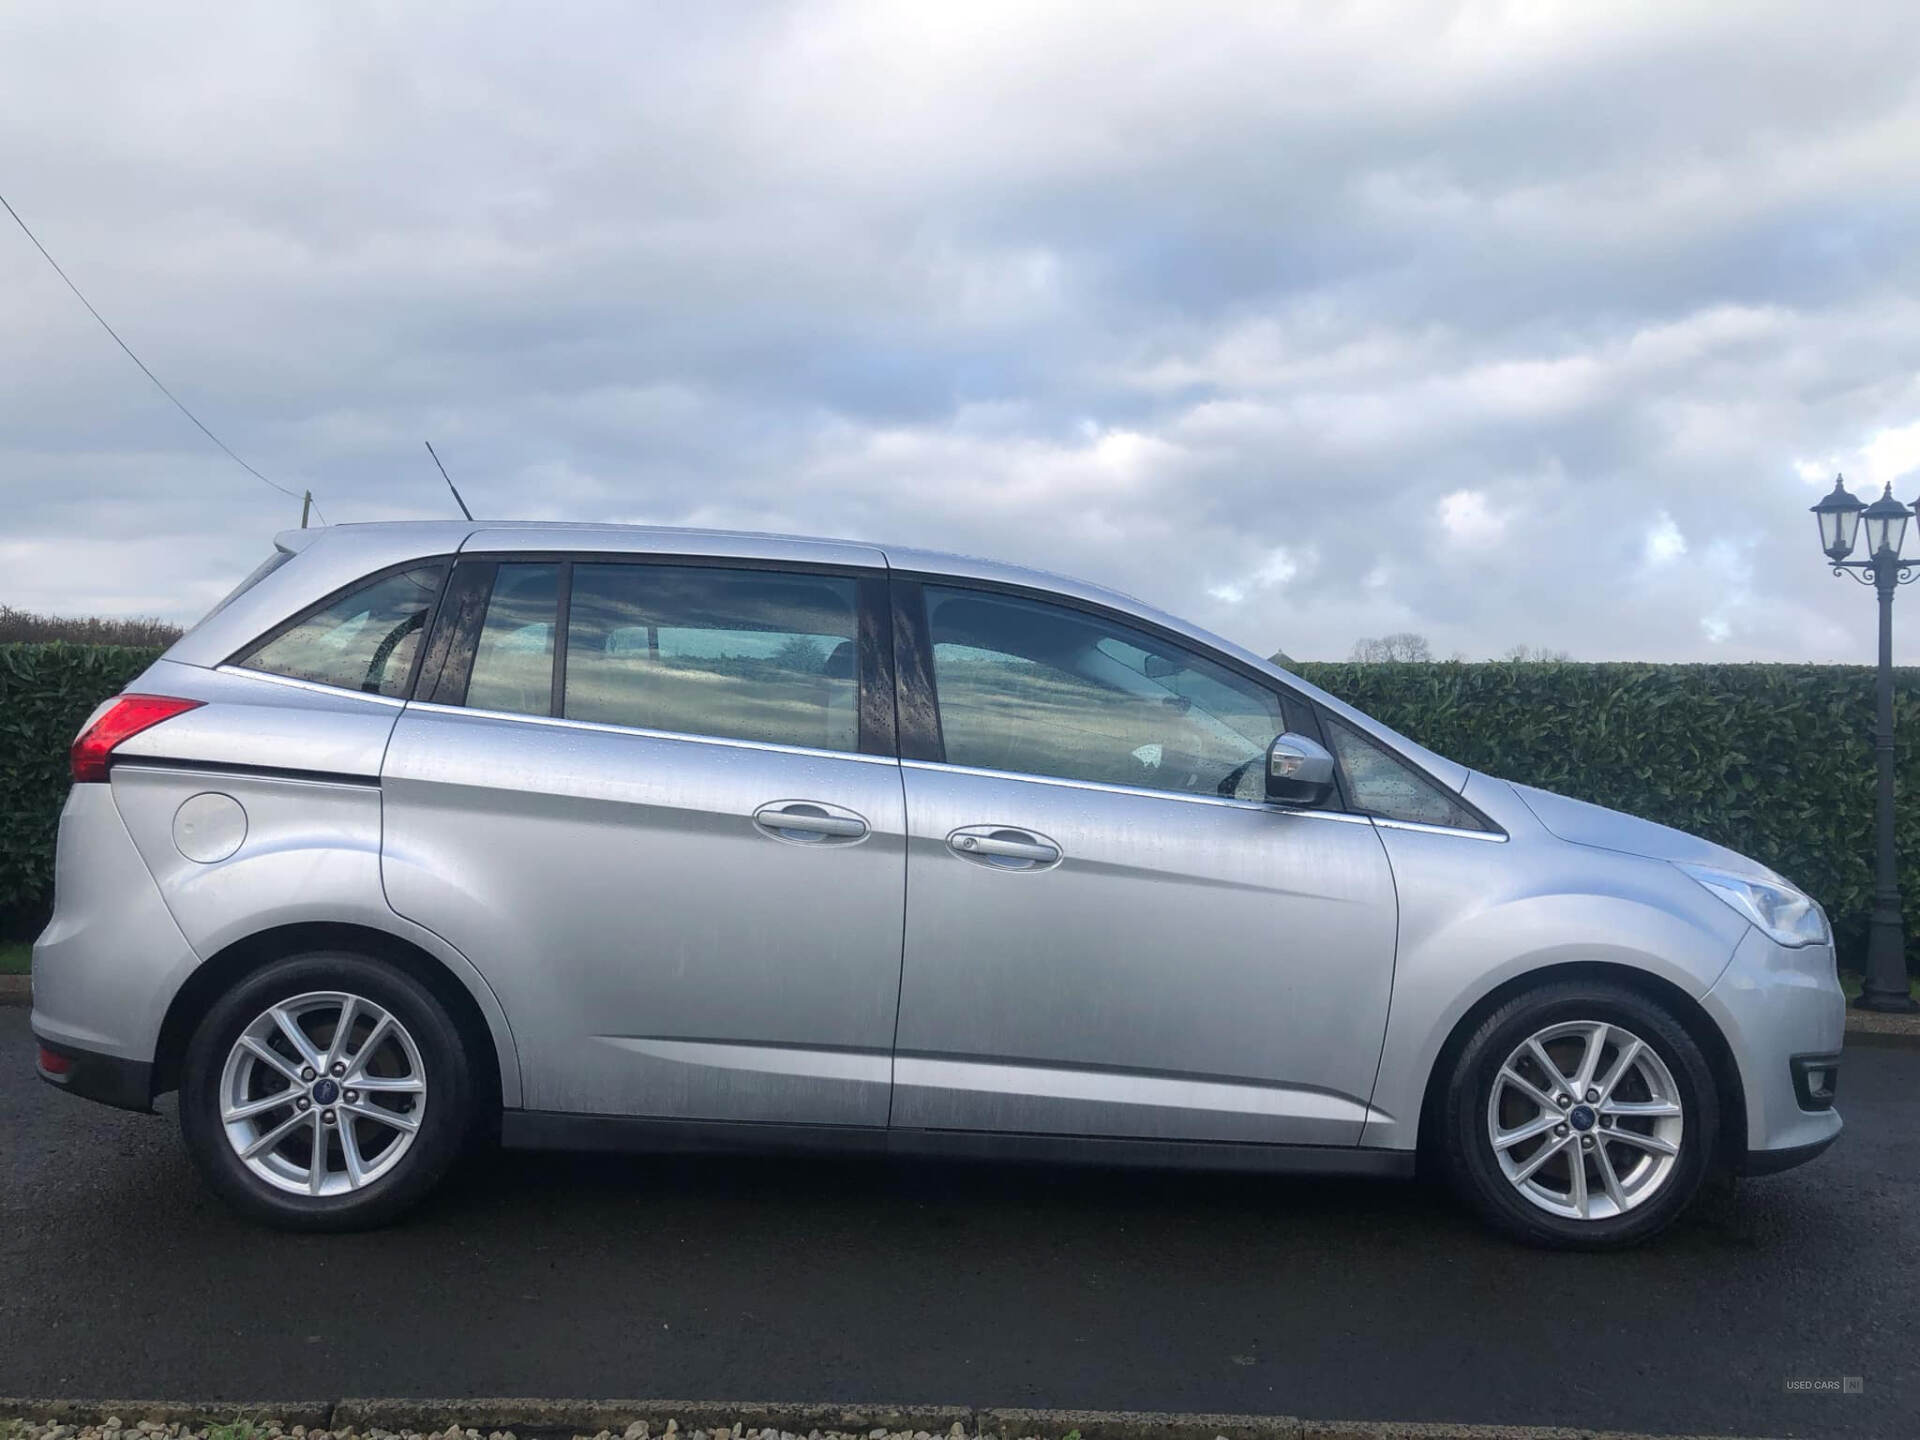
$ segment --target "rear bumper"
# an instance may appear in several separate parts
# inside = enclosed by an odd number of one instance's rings
[[[152,1064],[84,1050],[35,1036],[39,1043],[35,1071],[43,1081],[72,1094],[127,1110],[151,1112],[152,1088]]]
[[[74,784],[62,812],[56,856],[54,914],[33,947],[31,1024],[34,1033],[61,1053],[151,1063],[166,1009],[183,979],[197,963],[123,823],[108,784]]]

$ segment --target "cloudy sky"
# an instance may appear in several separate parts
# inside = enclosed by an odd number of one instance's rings
[[[937,4],[108,7],[12,0],[0,17],[0,189],[133,348],[243,457],[341,522],[450,514],[420,441],[430,436],[481,517],[606,519],[831,533],[991,554],[1120,586],[1260,649],[1337,659],[1361,636],[1411,629],[1474,659],[1525,643],[1598,659],[1870,659],[1870,597],[1820,568],[1807,508],[1843,469],[1856,489],[1920,493],[1920,6],[1892,4],[1147,5]],[[4,214],[0,223],[0,602],[57,612],[196,614],[259,558],[299,509],[214,451],[113,346]],[[1920,662],[1920,590],[1899,648]]]

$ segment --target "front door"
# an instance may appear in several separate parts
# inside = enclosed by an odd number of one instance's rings
[[[1301,703],[1234,667],[1103,613],[1021,594],[932,584],[896,584],[903,700],[903,769],[908,819],[908,908],[892,1122],[899,1127],[1162,1139],[1356,1145],[1381,1050],[1395,958],[1396,907],[1387,856],[1371,821],[1345,812],[1288,810],[1263,801],[1263,748],[1280,731],[1310,722]],[[904,728],[922,715],[911,749]]]
[[[884,600],[884,580],[805,569],[677,561],[462,557],[428,659],[433,700],[410,704],[396,725],[384,768],[383,871],[391,904],[465,952],[497,994],[515,1037],[529,1110],[710,1120],[885,1126],[902,936],[905,811],[892,737],[888,658],[859,621]]]

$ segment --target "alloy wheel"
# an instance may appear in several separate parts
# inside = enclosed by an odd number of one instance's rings
[[[1487,1104],[1486,1127],[1495,1158],[1507,1181],[1532,1205],[1551,1214],[1575,1220],[1603,1220],[1623,1215],[1653,1199],[1670,1181],[1681,1153],[1686,1119],[1680,1093],[1666,1064],[1645,1041],[1620,1025],[1593,1019],[1553,1024],[1532,1034],[1512,1051],[1496,1075]]]
[[[364,997],[337,991],[314,991],[271,1004],[243,1029],[228,1053],[219,1084],[220,1119],[235,1154],[254,1176],[282,1191],[313,1196],[339,1195],[359,1190],[392,1172],[412,1147],[426,1110],[426,1071],[418,1045],[394,1013]]]

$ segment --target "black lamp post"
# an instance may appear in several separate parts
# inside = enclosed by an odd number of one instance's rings
[[[1875,884],[1865,977],[1856,1008],[1901,1013],[1920,1010],[1909,992],[1895,852],[1892,668],[1892,604],[1896,587],[1917,578],[1916,561],[1903,561],[1900,555],[1908,520],[1914,512],[1891,496],[1890,484],[1881,498],[1866,506],[1845,489],[1842,478],[1837,475],[1834,490],[1812,508],[1818,522],[1821,544],[1836,573],[1875,587],[1880,604],[1875,745],[1877,776]],[[1848,560],[1864,520],[1867,559]]]

